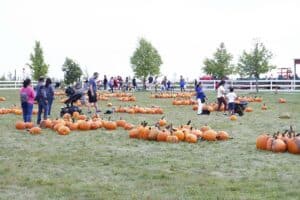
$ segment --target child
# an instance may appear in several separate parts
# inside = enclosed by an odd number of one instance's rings
[[[203,103],[205,103],[206,96],[202,89],[202,86],[200,81],[197,85],[195,91],[196,89],[196,96],[198,103],[198,110],[197,114],[199,115],[203,114],[202,110],[203,106]]]
[[[237,97],[236,93],[234,91],[233,87],[230,87],[230,91],[226,96],[228,100],[228,107],[229,115],[234,115],[235,111],[234,113],[235,107],[235,101]]]

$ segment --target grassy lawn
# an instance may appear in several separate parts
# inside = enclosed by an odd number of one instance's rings
[[[102,129],[88,132],[73,132],[67,136],[60,136],[50,130],[44,130],[41,135],[33,136],[23,131],[15,130],[14,125],[16,120],[21,120],[21,116],[11,115],[0,115],[0,199],[282,199],[300,199],[300,156],[285,153],[281,154],[255,150],[255,139],[260,133],[287,129],[289,125],[293,125],[300,130],[300,94],[278,94],[264,93],[260,94],[270,110],[264,111],[260,110],[262,103],[251,103],[250,106],[254,108],[254,112],[245,114],[236,121],[231,121],[220,113],[215,112],[208,116],[197,116],[190,106],[173,106],[170,99],[149,99],[150,93],[136,93],[137,103],[123,103],[116,100],[110,101],[115,105],[125,105],[136,104],[142,106],[160,105],[164,110],[166,119],[176,125],[184,124],[191,119],[194,126],[199,127],[206,124],[217,130],[226,130],[234,139],[224,142],[210,142],[200,141],[196,144],[181,143],[177,144],[171,144],[129,139],[127,132],[122,130],[111,132]],[[121,116],[128,121],[136,124],[144,120],[152,124],[162,116],[158,115],[141,115],[119,114],[115,113],[112,117],[117,120]],[[19,97],[16,91],[0,91],[0,96],[5,96],[8,100],[0,103],[0,107],[9,107],[13,104],[19,104]],[[53,117],[58,116],[60,108],[63,104],[55,101]],[[291,113],[291,119],[279,119],[278,116],[285,111]],[[279,96],[288,99],[286,104],[277,104]],[[107,102],[100,102],[101,109],[105,111]],[[215,100],[215,93],[209,93],[210,101]]]

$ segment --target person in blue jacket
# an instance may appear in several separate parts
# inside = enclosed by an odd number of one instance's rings
[[[205,99],[207,99],[205,93],[203,91],[202,86],[200,81],[196,86],[195,90],[196,92],[196,96],[198,104],[198,109],[197,114],[200,115],[202,114],[203,103],[205,103]]]
[[[180,88],[181,92],[184,92],[185,90],[185,84],[186,84],[184,79],[182,75],[180,77],[180,81],[179,85],[180,83]]]

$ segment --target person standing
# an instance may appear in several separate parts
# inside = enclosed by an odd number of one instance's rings
[[[225,81],[223,80],[218,84],[217,93],[218,109],[217,109],[219,112],[223,103],[224,109],[224,115],[226,115],[225,110],[226,112],[227,106],[227,105],[225,97],[225,87],[224,89]]]
[[[99,109],[98,111],[97,100],[97,89],[96,80],[97,80],[99,75],[98,72],[94,72],[93,76],[89,79],[89,87],[88,92],[89,102],[88,109],[88,113],[91,113],[90,107],[91,105],[92,103],[92,105],[95,109],[96,113],[101,111]]]
[[[186,84],[184,79],[182,75],[180,77],[180,81],[179,85],[180,83],[180,88],[181,92],[184,92],[185,90],[185,84]]]
[[[196,86],[195,92],[196,90],[196,96],[198,104],[198,109],[197,114],[200,115],[203,113],[203,103],[205,103],[206,96],[204,92],[203,91],[201,82],[199,82]]]
[[[134,91],[138,88],[137,87],[136,78],[134,76],[132,80],[132,84]]]
[[[231,86],[229,90],[231,91],[226,95],[226,96],[228,100],[228,107],[229,115],[234,115],[235,111],[235,101],[237,98],[237,96],[235,92],[234,93],[234,88],[232,87]]]
[[[41,120],[41,116],[43,112],[43,119],[46,120],[48,115],[48,102],[47,97],[46,90],[44,82],[45,82],[44,77],[40,77],[38,83],[37,87],[36,88],[36,95],[35,100],[37,101],[38,105],[38,109],[37,124],[40,124]]]
[[[104,77],[103,82],[104,90],[107,90],[108,80],[107,81],[107,76],[105,74]]]
[[[148,83],[149,85],[148,86],[149,90],[152,90],[153,82],[153,78],[154,77],[150,76],[148,78]]]
[[[47,98],[48,104],[47,103],[48,109],[47,107],[48,116],[52,115],[51,114],[51,111],[52,105],[54,98],[54,88],[52,84],[52,82],[50,78],[48,78],[46,79],[46,83],[45,85]]]
[[[31,85],[31,80],[29,79],[25,79],[23,83],[23,87],[20,90],[20,95],[21,105],[23,113],[23,118],[24,122],[31,122],[33,106],[34,102],[35,93]]]

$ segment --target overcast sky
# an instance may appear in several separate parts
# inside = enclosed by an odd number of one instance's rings
[[[171,79],[176,75],[183,75],[191,79],[203,74],[201,70],[204,58],[210,57],[220,43],[224,42],[227,48],[233,55],[236,62],[244,49],[249,50],[253,44],[253,38],[259,38],[275,55],[272,63],[280,67],[293,67],[293,59],[300,56],[300,18],[299,14],[300,0],[169,0],[32,0],[0,0],[0,75],[16,69],[20,75],[23,67],[29,62],[29,56],[33,49],[35,40],[39,40],[43,48],[45,60],[50,66],[49,73],[50,77],[63,77],[61,67],[66,57],[70,57],[78,62],[84,70],[87,69],[90,74],[95,71],[105,74],[126,76],[132,74],[130,58],[138,44],[138,39],[143,37],[152,43],[161,55],[164,64],[161,67],[161,72]]]

